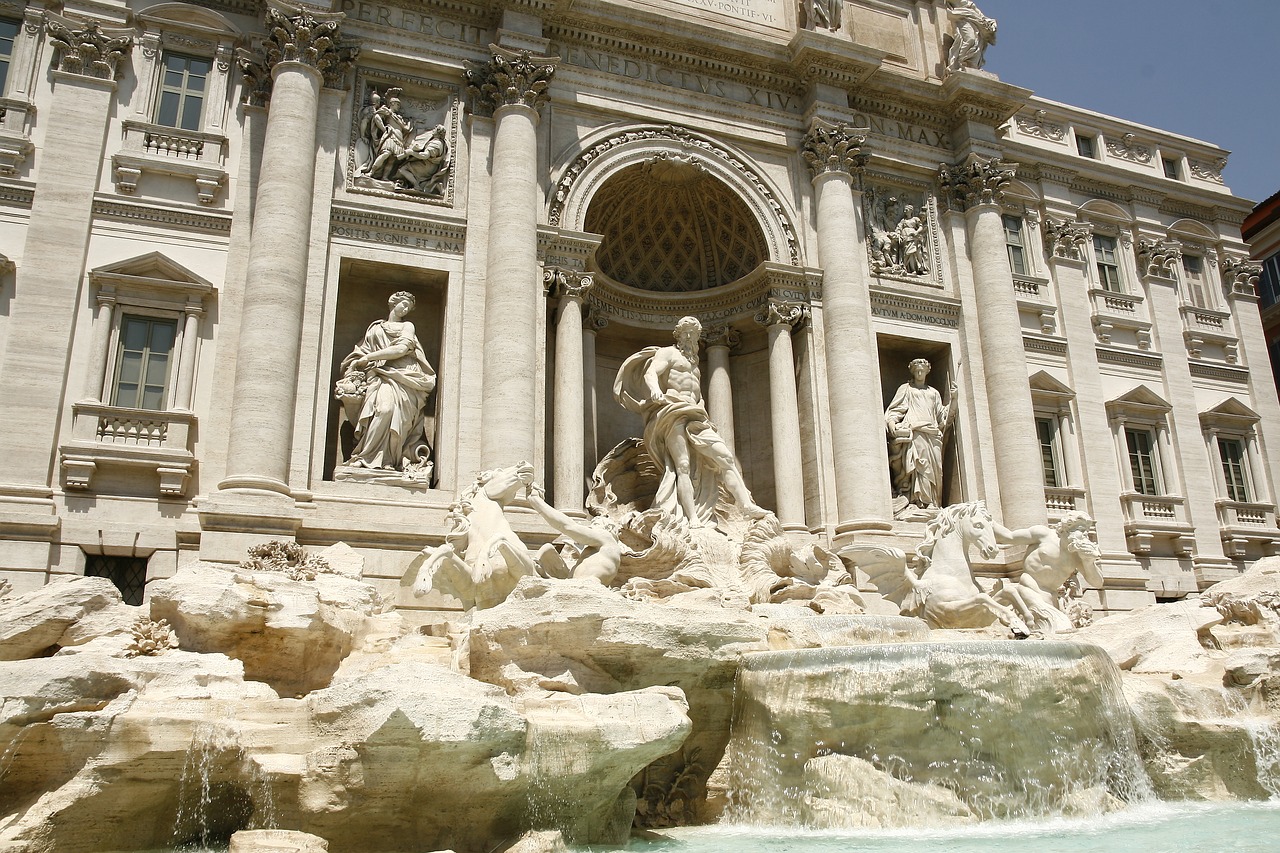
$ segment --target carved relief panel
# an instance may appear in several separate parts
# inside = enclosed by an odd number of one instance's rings
[[[347,188],[350,192],[448,205],[453,203],[455,162],[460,96],[458,89],[418,78],[362,72],[357,77],[347,168]]]
[[[872,273],[879,277],[915,283],[941,284],[937,229],[937,210],[933,198],[923,191],[880,185],[869,185],[864,193],[864,213],[868,237],[868,250]]]

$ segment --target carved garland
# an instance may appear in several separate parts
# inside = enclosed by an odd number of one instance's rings
[[[667,125],[627,129],[599,142],[579,155],[570,165],[557,183],[548,218],[549,225],[560,228],[564,211],[575,184],[590,164],[620,146],[644,140],[665,140],[677,143],[688,149],[697,149],[707,155],[712,155],[747,180],[762,197],[774,215],[786,244],[791,264],[799,266],[801,262],[799,242],[793,227],[783,213],[783,207],[774,194],[758,174],[725,148],[680,126]]]

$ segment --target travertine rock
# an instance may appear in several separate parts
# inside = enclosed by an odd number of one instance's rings
[[[64,637],[77,623],[98,611],[115,606],[124,606],[119,592],[109,579],[93,577],[70,577],[57,580],[22,595],[0,599],[0,660],[21,660],[54,651],[61,645]],[[84,642],[82,636],[73,632],[67,643]]]
[[[1223,620],[1213,607],[1204,607],[1199,599],[1189,599],[1184,601],[1150,606],[1104,619],[1080,629],[1074,638],[1103,647],[1122,670],[1137,672],[1204,672],[1214,664],[1203,643],[1209,629]]]
[[[810,759],[804,766],[805,793],[800,803],[801,820],[806,824],[832,828],[922,826],[973,822],[977,817],[954,792],[940,785],[929,783],[914,784],[897,779],[865,760],[849,755],[830,754]]]
[[[151,584],[151,617],[168,620],[184,649],[201,652],[219,651],[244,662],[246,677],[268,683],[283,695],[298,695],[327,685],[342,660],[351,652],[365,632],[371,619],[387,609],[371,585],[336,574],[318,574],[314,580],[293,580],[277,572],[249,572],[209,563],[197,563],[181,568],[175,577]]]
[[[728,739],[736,664],[742,652],[767,650],[767,621],[742,611],[711,606],[683,607],[630,601],[592,581],[524,579],[503,605],[474,615],[461,654],[473,677],[502,686],[510,692],[549,690],[567,693],[610,693],[668,685],[680,688],[687,698],[693,727],[681,753],[661,760],[647,770],[648,783],[666,787],[684,769],[692,750],[700,751],[702,771],[692,785],[693,800],[701,801],[706,776],[718,763]]]
[[[326,840],[310,834],[293,830],[268,829],[264,830],[245,830],[234,833],[231,837],[229,853],[327,853],[329,846]]]

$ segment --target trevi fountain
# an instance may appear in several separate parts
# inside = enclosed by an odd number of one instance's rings
[[[126,606],[110,580],[77,576],[1,600],[0,846],[25,853],[206,849],[244,851],[534,851],[624,845],[643,851],[985,849],[1157,849],[1157,834],[1183,850],[1267,850],[1280,823],[1268,801],[1280,795],[1280,559],[1268,558],[1199,595],[1094,621],[1080,591],[1099,581],[1091,518],[1070,512],[1055,524],[1008,530],[979,501],[938,508],[929,491],[951,399],[924,385],[929,363],[917,362],[885,419],[895,476],[926,530],[914,553],[860,540],[834,553],[811,534],[790,532],[753,501],[734,458],[705,409],[699,387],[697,320],[678,322],[674,342],[637,351],[619,370],[614,399],[644,419],[644,434],[617,445],[596,468],[583,512],[550,507],[528,464],[481,472],[458,493],[445,539],[405,565],[402,587],[454,596],[463,606],[449,621],[414,629],[362,576],[362,557],[342,543],[316,551],[283,541],[253,547],[238,566],[194,561],[152,586],[145,606]],[[996,581],[974,580],[970,557],[990,557],[1002,546],[1024,549],[1020,575]],[[562,536],[534,552],[512,529],[512,516],[538,514]],[[397,359],[369,341],[352,356]]]

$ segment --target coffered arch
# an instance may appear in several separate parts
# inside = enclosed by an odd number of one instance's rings
[[[737,202],[759,230],[763,255],[760,260],[794,266],[803,266],[802,252],[793,221],[774,188],[752,165],[748,157],[707,136],[673,125],[635,125],[622,128],[612,127],[583,140],[574,156],[562,165],[550,202],[548,220],[551,225],[569,231],[585,232],[592,202],[607,183],[616,188],[619,183],[610,181],[635,168],[657,166],[673,175],[698,173],[719,183],[723,200],[736,208]]]

